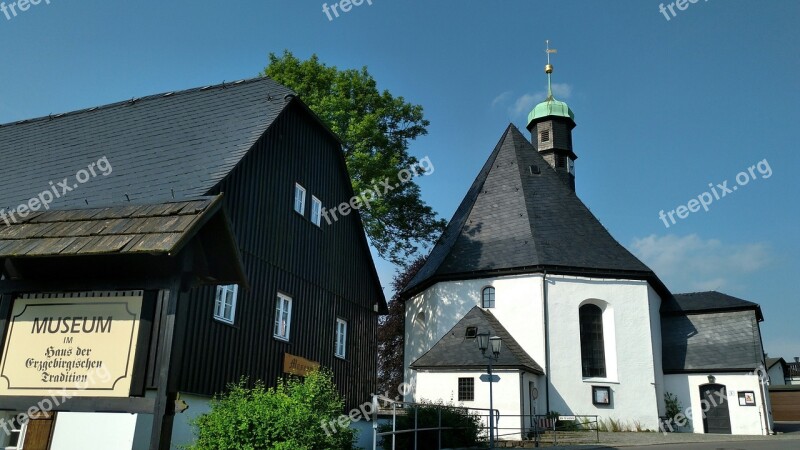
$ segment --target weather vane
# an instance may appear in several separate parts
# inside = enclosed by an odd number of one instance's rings
[[[546,45],[547,63],[545,67],[545,72],[548,78],[548,99],[552,99],[553,97],[551,85],[551,75],[553,71],[553,67],[550,61],[550,54],[556,54],[558,49],[551,49],[549,44],[549,40],[546,40]]]

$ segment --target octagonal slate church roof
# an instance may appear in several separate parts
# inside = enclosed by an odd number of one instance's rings
[[[602,224],[565,183],[517,128],[513,124],[508,127],[478,175],[423,266],[402,292],[404,299],[412,296],[438,281],[475,278],[496,274],[540,272],[544,270],[554,273],[646,279],[661,293],[668,294],[668,290],[650,269],[614,239]]]

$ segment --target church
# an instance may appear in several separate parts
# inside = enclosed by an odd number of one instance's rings
[[[574,166],[580,149],[573,149],[572,132],[576,125],[574,112],[548,90],[548,96],[528,114],[529,139],[512,124],[505,130],[422,267],[400,294],[405,304],[405,381],[415,388],[405,401],[438,401],[471,408],[490,408],[490,383],[485,375],[488,362],[478,347],[479,336],[499,338],[502,348],[493,363],[493,408],[498,411],[497,434],[500,439],[524,438],[534,427],[536,414],[592,415],[606,422],[612,420],[630,429],[761,435],[772,433],[772,418],[763,380],[764,354],[760,331],[763,315],[758,304],[716,292],[673,294],[652,270],[620,244],[576,195]],[[681,414],[668,418],[665,397],[677,398]],[[553,66],[548,62],[545,71],[550,82]]]

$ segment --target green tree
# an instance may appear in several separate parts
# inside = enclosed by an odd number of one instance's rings
[[[382,257],[401,266],[421,249],[436,240],[446,225],[421,198],[419,186],[413,180],[398,184],[398,174],[413,167],[420,173],[417,159],[408,153],[409,142],[427,133],[428,120],[424,119],[422,106],[407,103],[403,97],[395,97],[386,90],[379,92],[375,81],[366,68],[341,70],[321,63],[316,55],[302,62],[289,51],[285,51],[281,57],[270,53],[269,64],[262,73],[295,91],[299,96],[343,142],[343,150],[356,195],[369,191],[376,191],[380,196],[368,207],[360,210],[369,240]],[[382,182],[386,180],[397,187],[387,192]]]
[[[322,426],[338,419],[343,411],[344,403],[332,380],[332,373],[326,369],[309,374],[304,380],[291,379],[281,380],[276,388],[266,388],[262,382],[256,382],[252,388],[248,388],[245,378],[229,386],[229,392],[212,400],[210,411],[193,420],[192,425],[195,430],[196,440],[187,450],[253,450],[257,449],[282,450],[351,450],[356,432],[347,426],[339,426],[334,430]]]

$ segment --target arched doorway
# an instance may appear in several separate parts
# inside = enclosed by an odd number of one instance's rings
[[[704,401],[708,403],[708,409],[703,415],[703,424],[705,433],[721,434],[731,434],[731,425],[726,386],[719,384],[707,384],[700,386],[701,403]],[[704,403],[703,410],[707,408]]]

